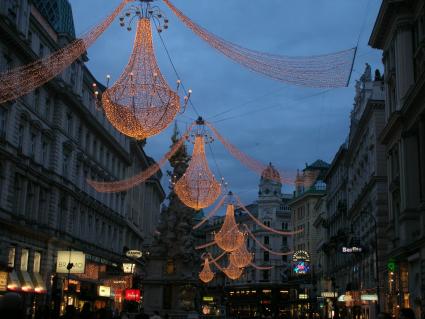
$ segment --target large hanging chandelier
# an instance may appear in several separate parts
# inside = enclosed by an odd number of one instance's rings
[[[211,270],[208,258],[205,258],[204,264],[202,269],[199,275],[200,280],[206,283],[210,282],[214,277],[215,273]]]
[[[247,266],[252,262],[253,258],[253,253],[249,252],[247,248],[246,238],[243,244],[237,249],[231,252],[229,258],[231,263],[236,266],[240,268],[243,268]]]
[[[175,183],[174,188],[175,192],[181,201],[186,205],[196,210],[208,207],[214,203],[221,193],[221,186],[212,173],[209,168],[205,153],[205,143],[204,136],[197,131],[195,137],[193,153],[187,169],[184,175]]]
[[[227,206],[225,218],[223,224],[221,228],[214,236],[215,243],[222,249],[225,251],[230,252],[234,251],[244,244],[244,234],[239,230],[235,220],[234,211],[234,205],[229,203]]]
[[[157,63],[154,51],[152,39],[151,20],[155,22],[158,32],[168,28],[168,20],[158,8],[150,6],[149,1],[137,6],[133,6],[125,12],[125,15],[120,18],[121,26],[125,26],[125,17],[129,18],[127,29],[130,31],[132,22],[137,19],[137,29],[132,53],[129,61],[124,71],[116,82],[102,94],[102,102],[107,118],[115,128],[125,135],[138,139],[143,139],[157,134],[164,130],[174,119],[180,109],[180,102],[178,94],[170,88],[162,75]]]

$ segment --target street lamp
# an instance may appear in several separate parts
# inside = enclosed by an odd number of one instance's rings
[[[377,221],[374,215],[367,211],[362,210],[359,215],[360,217],[363,215],[367,216],[371,219],[372,219],[374,226],[374,231],[375,251],[375,261],[376,281],[376,292],[377,296],[376,305],[376,314],[377,316],[380,312],[380,290],[379,271],[378,246],[377,225]]]

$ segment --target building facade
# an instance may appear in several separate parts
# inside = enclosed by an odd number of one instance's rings
[[[38,306],[48,300],[57,301],[57,307],[67,304],[81,305],[84,290],[91,291],[85,296],[94,295],[90,300],[100,307],[112,302],[107,298],[97,298],[96,285],[104,284],[108,274],[122,274],[123,248],[140,249],[149,244],[160,212],[160,204],[164,198],[164,192],[160,184],[161,172],[144,183],[127,192],[106,194],[98,193],[87,184],[86,179],[109,180],[123,179],[151,165],[153,160],[146,155],[141,142],[131,141],[113,128],[97,105],[92,90],[92,84],[97,82],[85,65],[88,57],[82,56],[61,74],[43,86],[16,100],[0,105],[0,264],[3,271],[9,272],[9,290],[19,291],[25,298],[28,312],[35,312],[34,305]],[[52,5],[52,1],[7,0],[0,3],[0,72],[31,62],[59,49],[74,39],[75,35],[70,4],[65,0],[60,1]],[[67,276],[55,273],[58,251],[82,250],[86,255],[85,274]],[[69,292],[65,301],[64,290]]]
[[[248,235],[247,243],[248,249],[254,253],[253,263],[258,266],[267,267],[273,266],[272,270],[259,270],[248,266],[241,277],[236,280],[229,280],[224,274],[217,272],[215,278],[208,284],[203,293],[203,297],[207,296],[212,298],[224,307],[227,306],[227,315],[242,318],[250,318],[263,315],[268,316],[289,315],[291,310],[290,295],[294,290],[288,282],[290,275],[290,255],[278,256],[266,251]],[[269,227],[285,231],[292,231],[291,211],[288,205],[291,195],[281,193],[282,184],[264,176],[280,176],[277,171],[270,163],[260,180],[258,200],[246,207],[260,222]],[[241,209],[235,209],[236,220],[239,225],[246,225],[260,243],[272,251],[281,252],[289,252],[292,245],[292,236],[286,236],[275,234],[265,230],[258,225]],[[205,229],[207,236],[206,241],[209,242],[213,240],[214,233],[219,230],[223,222],[223,217],[215,217]],[[212,256],[217,256],[222,253],[219,248],[215,246],[209,249]],[[222,266],[228,266],[225,262]],[[224,289],[225,295],[221,293]]]
[[[369,42],[370,46],[383,51],[383,60],[385,71],[385,105],[384,128],[379,137],[381,143],[385,145],[385,153],[387,165],[389,207],[387,217],[389,221],[386,230],[388,235],[387,250],[388,274],[385,285],[388,291],[386,307],[395,314],[401,306],[413,308],[418,318],[423,316],[423,306],[425,302],[425,246],[424,242],[425,234],[425,133],[425,56],[424,52],[425,34],[425,9],[423,1],[393,1],[383,0]]]

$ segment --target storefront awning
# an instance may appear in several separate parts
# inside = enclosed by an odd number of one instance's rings
[[[39,273],[31,273],[31,278],[33,282],[34,286],[34,292],[37,293],[41,294],[43,293],[47,293],[47,290],[46,285],[41,276]]]
[[[8,282],[7,289],[13,291],[20,291],[21,289],[21,284],[16,271],[13,271],[8,274]]]

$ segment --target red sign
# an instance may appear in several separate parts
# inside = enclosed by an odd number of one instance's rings
[[[129,301],[135,301],[139,302],[140,300],[140,290],[134,289],[128,289],[126,290],[125,291],[125,299]]]

